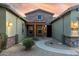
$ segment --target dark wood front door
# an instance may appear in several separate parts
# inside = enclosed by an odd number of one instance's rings
[[[47,37],[52,37],[52,26],[51,25],[47,25]]]

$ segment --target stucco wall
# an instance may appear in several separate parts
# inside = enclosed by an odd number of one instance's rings
[[[18,41],[19,43],[22,39],[23,37],[24,39],[24,33],[22,33],[22,27],[23,29],[22,24],[25,24],[23,20],[17,16],[9,10],[3,7],[0,7],[0,33],[6,33],[8,37],[8,38],[6,42],[7,44],[6,43],[6,48],[13,46],[16,42],[16,33],[18,36]],[[9,26],[9,22],[13,23],[11,24],[13,25],[9,27],[8,24]],[[26,33],[26,32],[25,31],[25,33]]]
[[[71,20],[71,13],[69,13],[65,15],[64,16],[63,20],[64,18],[64,35],[68,35],[67,36],[71,35],[71,30],[70,26]]]
[[[71,20],[74,21],[79,21],[79,11],[77,11],[76,9],[72,11],[71,14]],[[79,33],[79,28],[78,30],[78,35]],[[79,25],[79,24],[78,23],[78,25]]]
[[[63,40],[63,35],[67,35],[67,36],[71,34],[70,24],[71,20],[71,13],[69,11],[69,13],[63,16],[53,23],[52,24],[52,32],[53,38],[54,38],[62,42],[63,42],[64,38]]]
[[[26,34],[25,29],[26,28],[22,28],[25,26],[22,26],[26,24],[19,18],[17,20],[17,31],[16,31],[18,35],[19,41],[20,42],[25,36],[25,32]]]
[[[8,36],[9,37],[16,36],[16,34],[18,34],[18,38],[20,42],[21,41],[23,37],[22,30],[22,24],[24,24],[24,22],[18,17],[12,13],[8,11],[6,11],[6,23],[7,24],[7,22],[10,21],[11,21],[13,25],[12,25],[10,29],[7,27],[7,25],[6,26],[6,32]]]
[[[37,12],[33,12],[27,15],[26,14],[26,18],[30,21],[34,21],[37,20],[38,15],[41,15],[43,20],[47,21],[46,22],[47,25],[53,18],[53,15],[50,14],[42,11],[35,11]]]
[[[58,39],[56,40],[62,41],[63,39],[62,40],[63,36],[62,38],[63,32],[63,19],[62,18],[60,19],[54,23],[52,25],[52,32],[53,38]]]
[[[6,12],[4,8],[0,7],[0,33],[5,33],[6,31],[6,13],[4,12]]]
[[[9,37],[17,35],[16,34],[16,21],[17,17],[13,14],[10,12],[6,10],[6,25],[7,23],[6,27],[6,32],[8,36]],[[7,22],[8,24],[8,21],[11,21],[13,25],[12,25],[10,29],[9,28]]]

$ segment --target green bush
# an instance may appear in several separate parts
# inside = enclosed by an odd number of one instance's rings
[[[33,38],[27,38],[23,40],[23,47],[24,45],[26,49],[28,49],[32,48],[32,47],[35,43],[34,44]]]
[[[4,50],[6,47],[7,40],[8,36],[4,33],[0,33],[0,51]]]

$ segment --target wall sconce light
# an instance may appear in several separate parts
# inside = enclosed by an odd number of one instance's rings
[[[8,23],[8,27],[12,27],[13,25],[13,24],[10,20]]]
[[[71,21],[71,29],[73,30],[77,30],[78,28],[78,21]]]

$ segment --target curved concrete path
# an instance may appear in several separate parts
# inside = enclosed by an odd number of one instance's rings
[[[76,51],[72,50],[67,50],[56,48],[50,47],[45,45],[45,42],[48,40],[41,40],[36,42],[37,47],[38,47],[47,51],[49,51],[58,53],[70,55],[79,55]]]

